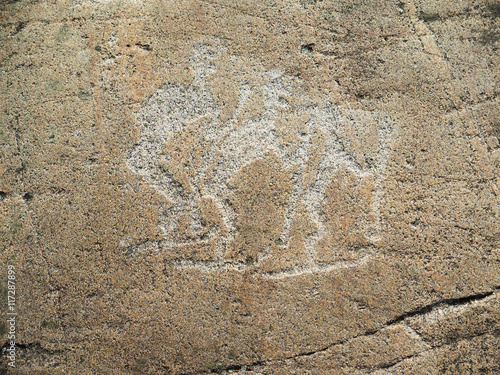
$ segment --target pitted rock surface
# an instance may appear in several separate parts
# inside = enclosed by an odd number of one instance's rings
[[[243,263],[270,270],[286,269],[295,273],[315,271],[336,263],[345,265],[345,260],[362,260],[380,239],[380,208],[382,196],[382,183],[395,127],[388,116],[364,111],[342,108],[329,101],[317,103],[307,99],[301,88],[301,82],[276,71],[227,71],[238,97],[230,117],[224,114],[224,107],[217,104],[210,89],[213,85],[222,46],[200,43],[194,47],[190,60],[195,76],[192,85],[165,84],[147,102],[137,115],[142,125],[140,138],[130,151],[127,162],[132,171],[143,176],[172,203],[161,217],[159,228],[164,238],[156,245],[184,265],[198,265],[206,267],[226,267]],[[228,60],[237,67],[244,67],[245,63],[230,55]]]
[[[498,85],[500,8],[494,0],[404,0],[400,1],[344,0],[21,0],[0,2],[0,322],[1,347],[8,349],[8,264],[16,268],[16,369],[10,368],[6,350],[2,351],[0,373],[27,374],[435,374],[500,373],[499,329],[500,245],[500,142]]]

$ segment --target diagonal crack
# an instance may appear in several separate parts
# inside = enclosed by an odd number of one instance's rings
[[[400,363],[411,358],[414,358],[433,350],[452,344],[456,342],[467,341],[471,340],[475,338],[485,336],[491,334],[491,332],[487,332],[469,336],[468,336],[453,340],[449,343],[433,346],[428,349],[409,355],[397,360],[377,367],[370,370],[387,370],[396,366]]]
[[[326,351],[335,346],[340,344],[344,344],[355,338],[360,337],[372,336],[381,330],[400,323],[409,318],[429,313],[436,307],[440,305],[455,306],[465,305],[472,302],[481,300],[493,295],[495,291],[500,290],[500,285],[494,287],[491,291],[467,296],[463,297],[440,300],[414,310],[407,312],[388,321],[381,327],[350,337],[346,339],[339,340],[321,348],[316,350],[306,352],[302,352],[292,356],[267,360],[259,360],[250,363],[239,365],[231,365],[221,369],[212,370],[211,374],[223,374],[233,370],[240,370],[244,368],[251,371],[254,366],[260,366],[276,362],[310,356]],[[423,351],[401,359],[396,362],[385,364],[378,368],[382,369],[389,368],[404,360],[416,356],[428,350]],[[199,370],[198,372],[185,372],[180,375],[189,375],[200,374]],[[469,339],[474,337],[468,337],[462,339]]]
[[[454,306],[464,305],[474,301],[480,300],[493,295],[494,291],[500,289],[500,286],[496,286],[493,291],[483,293],[452,299],[446,299],[437,301],[431,304],[406,313],[395,318],[387,322],[385,326],[388,326],[399,323],[408,318],[413,317],[419,315],[424,315],[430,312],[431,310],[439,305],[443,305]]]

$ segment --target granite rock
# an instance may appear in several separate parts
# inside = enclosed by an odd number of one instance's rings
[[[16,268],[16,367],[12,374],[181,374],[226,373],[273,374],[452,374],[499,373],[500,203],[500,138],[498,86],[499,5],[493,0],[404,0],[400,1],[290,0],[17,0],[0,2],[0,248],[2,316],[7,316],[8,264]],[[2,319],[0,334],[3,347],[8,347],[6,318]],[[4,350],[0,371],[11,373]]]

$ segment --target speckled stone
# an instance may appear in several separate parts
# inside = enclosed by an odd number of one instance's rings
[[[7,264],[16,268],[16,374],[202,374],[206,373],[291,374],[430,374],[499,373],[500,203],[500,169],[498,79],[499,5],[493,0],[407,0],[399,1],[231,0],[17,0],[0,2],[0,265],[1,313],[6,318]],[[0,336],[2,345],[7,344],[6,320],[2,317]],[[7,371],[8,361],[3,354],[0,371]]]

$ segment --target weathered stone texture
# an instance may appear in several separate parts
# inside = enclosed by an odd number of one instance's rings
[[[5,290],[7,264],[15,265],[17,278],[17,370],[18,374],[194,374],[238,371],[253,374],[428,374],[499,373],[500,353],[500,143],[498,84],[500,7],[494,0],[389,0],[153,0],[17,0],[0,2],[0,289]],[[0,329],[2,345],[6,338],[3,318]]]

